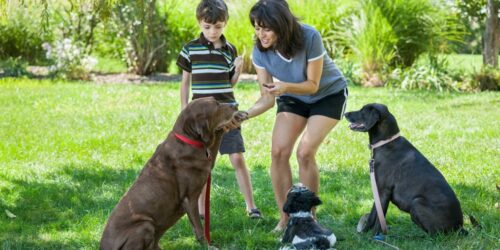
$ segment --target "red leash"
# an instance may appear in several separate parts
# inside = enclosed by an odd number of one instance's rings
[[[211,241],[210,238],[210,194],[211,178],[211,174],[209,173],[207,180],[206,186],[205,207],[205,212],[204,210],[205,216],[204,231],[206,240],[209,246]],[[204,144],[201,142],[192,140],[188,138],[177,133],[174,133],[175,137],[184,142],[185,143],[197,148],[204,148]],[[211,158],[211,154],[210,156],[208,150],[207,152],[207,156],[210,161]]]
[[[207,242],[209,246],[211,242],[210,235],[210,198],[211,178],[211,174],[209,173],[206,186],[206,190],[205,209],[205,220],[204,227],[205,237],[207,241]]]

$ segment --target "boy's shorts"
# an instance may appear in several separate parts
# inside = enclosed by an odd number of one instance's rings
[[[241,133],[241,127],[239,128],[233,129],[223,135],[220,146],[219,151],[221,155],[224,154],[241,153],[245,152],[244,142]]]
[[[306,103],[296,98],[287,96],[282,96],[278,98],[276,102],[278,106],[277,113],[282,112],[288,112],[296,114],[306,118],[308,118],[314,115],[320,115],[339,120],[341,120],[343,115],[345,111],[348,93],[347,87],[337,93],[329,95],[321,99],[314,103]]]

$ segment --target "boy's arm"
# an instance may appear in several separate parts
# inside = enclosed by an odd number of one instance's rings
[[[233,86],[237,83],[241,72],[243,67],[243,60],[241,56],[237,56],[239,57],[236,57],[233,63],[234,63],[235,67],[235,72],[231,79],[231,83]]]
[[[187,105],[189,101],[190,88],[191,80],[191,73],[184,70],[183,71],[182,77],[180,90],[181,102],[181,110],[183,110]]]

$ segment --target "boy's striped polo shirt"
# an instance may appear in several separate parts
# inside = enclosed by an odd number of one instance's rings
[[[184,70],[191,73],[191,88],[193,95],[192,99],[212,96],[217,100],[221,102],[228,103],[236,102],[234,97],[231,79],[235,72],[234,60],[237,56],[237,52],[235,47],[227,41],[222,34],[221,40],[224,45],[219,49],[215,49],[212,43],[207,40],[201,32],[200,37],[184,45],[177,59],[177,65]]]

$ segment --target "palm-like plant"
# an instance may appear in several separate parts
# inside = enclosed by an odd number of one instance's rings
[[[334,35],[341,45],[345,46],[351,54],[361,65],[363,72],[363,85],[372,86],[381,86],[383,81],[380,74],[384,67],[392,61],[396,54],[397,37],[392,27],[379,8],[373,0],[366,0],[350,18],[346,19],[338,25]]]
[[[346,51],[350,53],[361,65],[364,73],[363,78],[363,85],[376,86],[383,85],[384,80],[381,74],[387,69],[398,67],[409,67],[424,53],[434,54],[448,50],[449,41],[459,40],[461,34],[457,18],[444,12],[444,3],[439,1],[425,0],[360,0],[358,9],[351,17],[337,24],[333,36],[336,41],[346,47]]]
[[[449,42],[459,40],[461,33],[457,16],[449,13],[444,9],[448,7],[443,1],[417,0],[394,0],[390,1],[382,0],[372,0],[378,6],[393,29],[398,38],[397,45],[397,55],[392,62],[392,65],[410,67],[421,54],[426,53],[435,53],[447,51]]]

